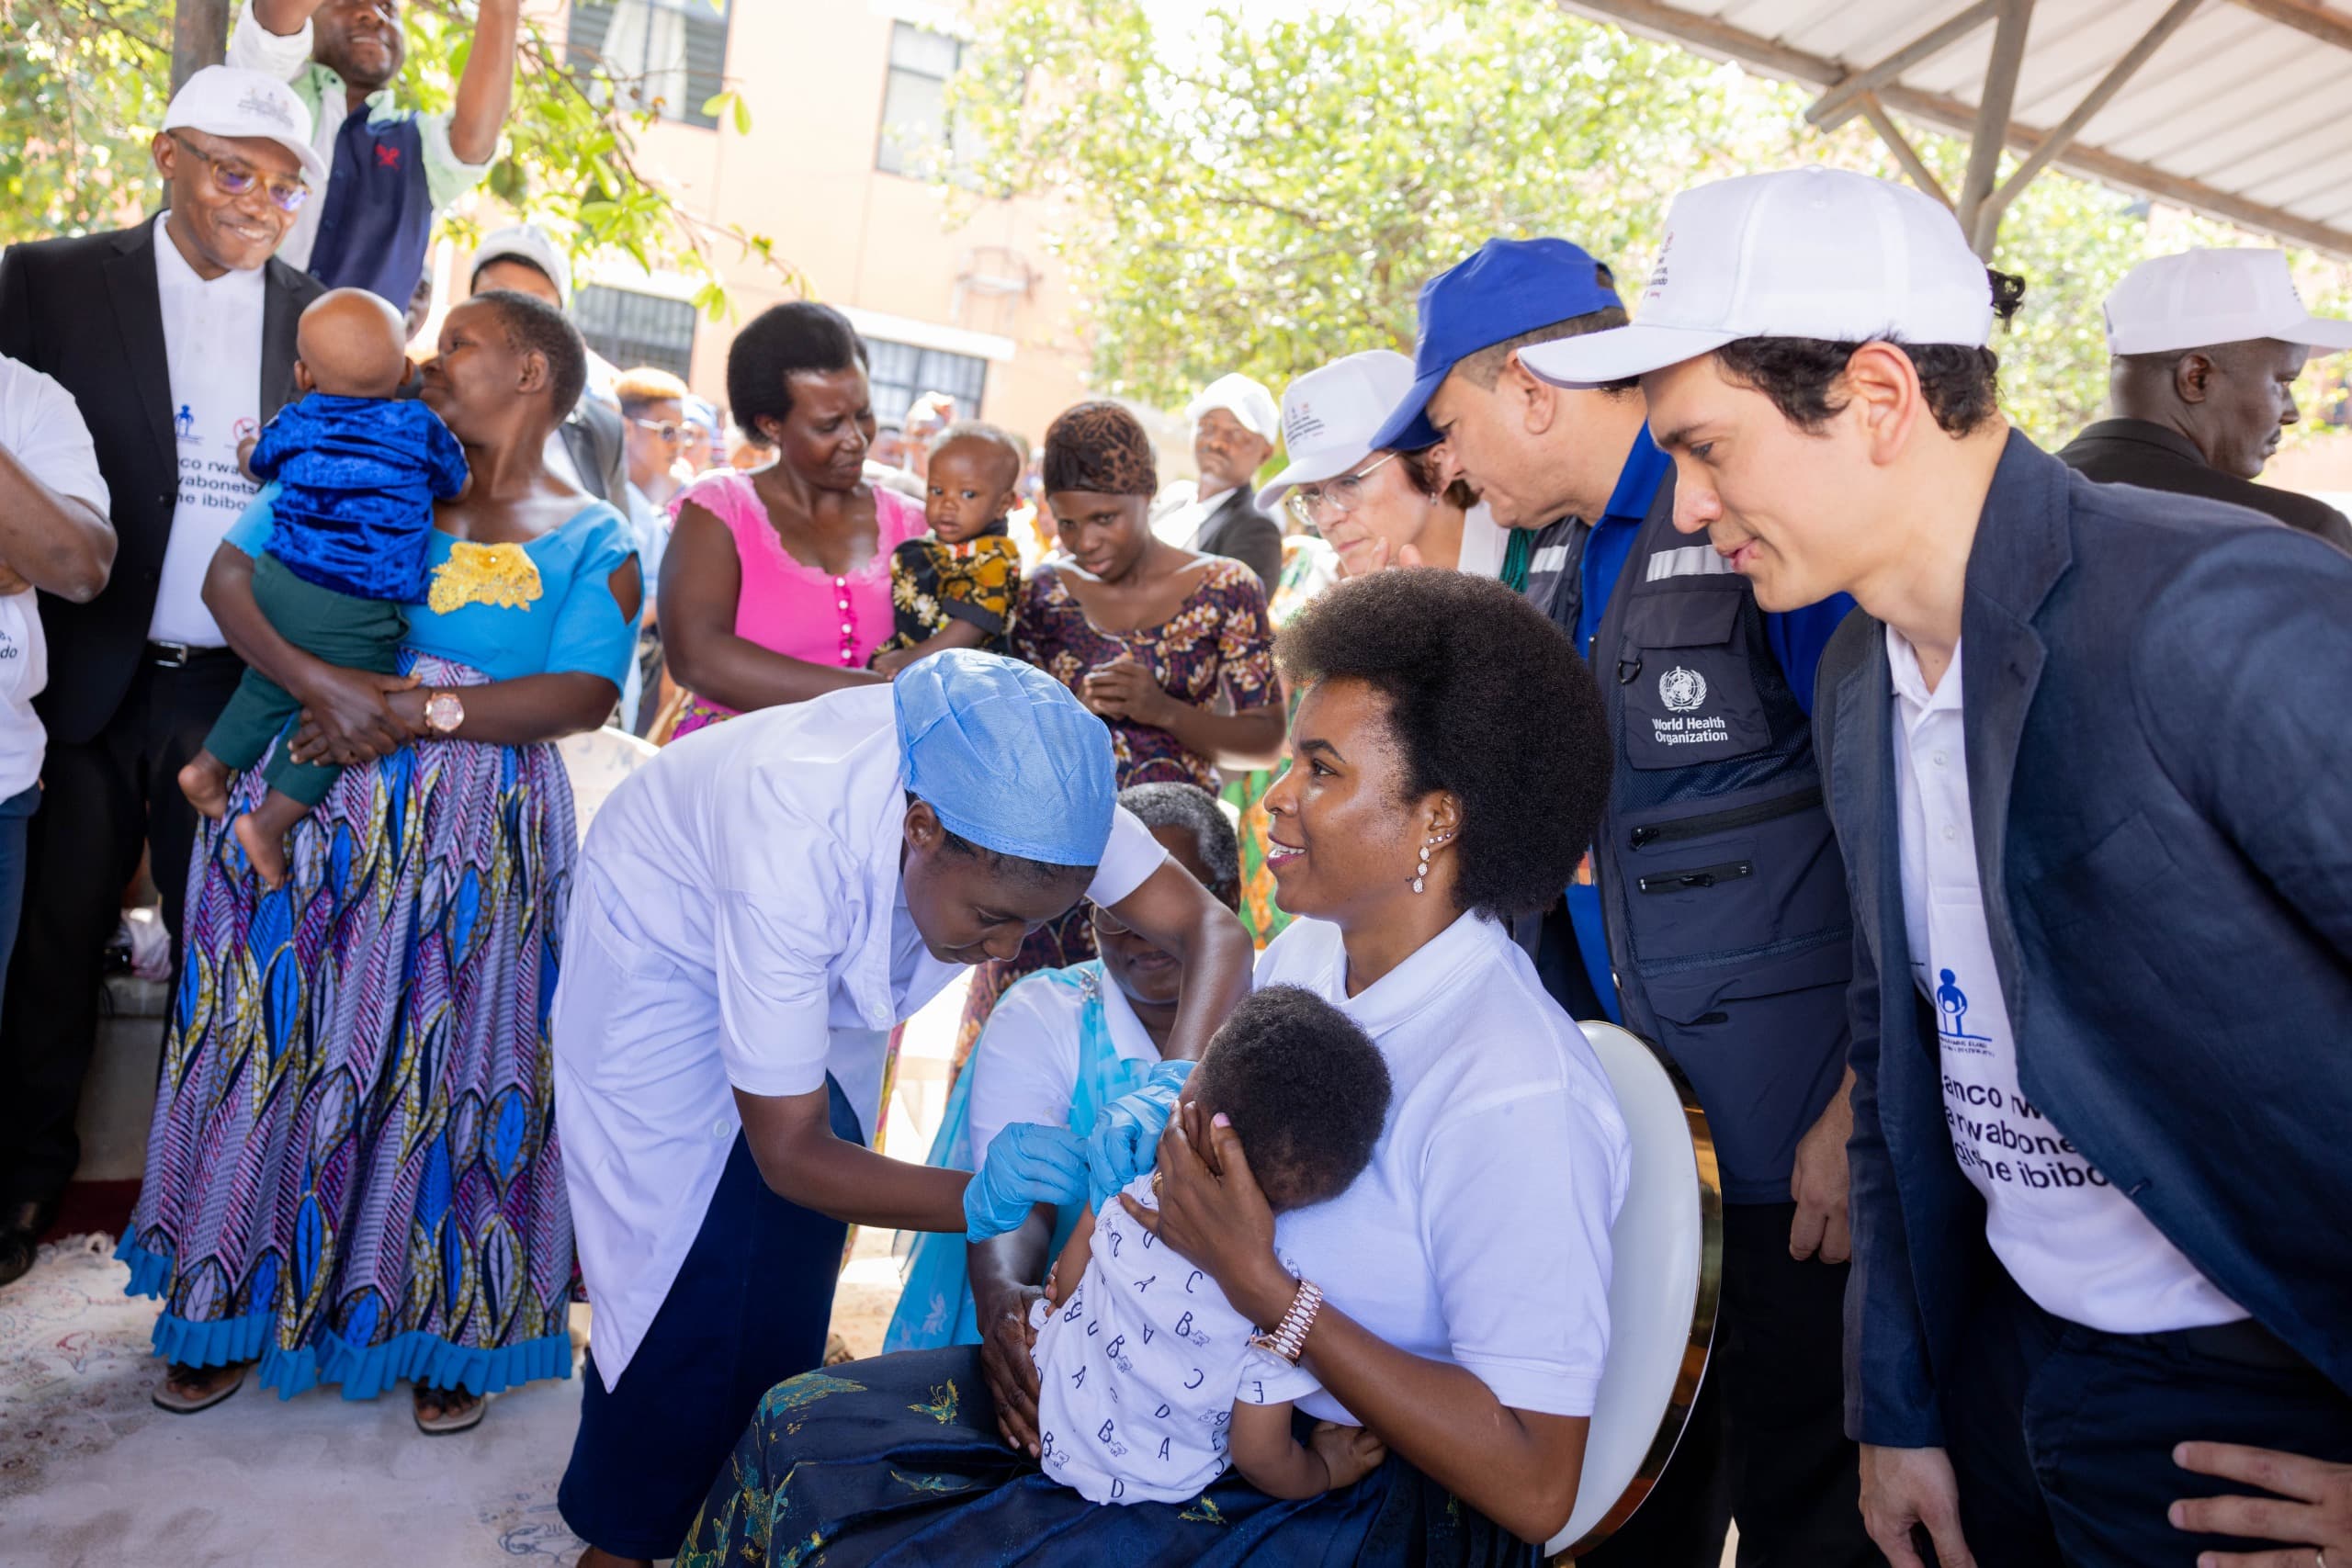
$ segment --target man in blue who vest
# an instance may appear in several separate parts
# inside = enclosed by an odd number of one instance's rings
[[[228,43],[227,62],[290,83],[313,115],[313,146],[331,172],[327,190],[306,206],[278,254],[331,288],[364,287],[405,310],[424,271],[434,216],[483,178],[494,158],[512,101],[520,0],[481,0],[469,53],[449,113],[424,114],[396,107],[391,87],[405,57],[398,0],[245,0]]]
[[[1374,441],[1377,448],[1444,446],[1447,470],[1468,480],[1513,537],[1517,583],[1589,656],[1604,694],[1616,751],[1614,785],[1593,854],[1595,886],[1573,888],[1541,932],[1522,931],[1555,998],[1580,1018],[1605,1010],[1661,1047],[1692,1083],[1713,1131],[1725,1200],[1723,1303],[1713,1365],[1658,1495],[1589,1561],[1660,1568],[1714,1568],[1736,1515],[1744,1562],[1826,1568],[1879,1562],[1857,1515],[1857,1449],[1841,1429],[1840,1311],[1846,1280],[1846,987],[1851,917],[1813,752],[1808,716],[1820,651],[1852,604],[1843,596],[1789,614],[1764,614],[1743,577],[1675,532],[1673,465],[1652,441],[1640,388],[1564,389],[1529,370],[1534,347],[1624,325],[1627,320],[1608,269],[1566,240],[1494,241],[1422,290],[1415,387]]]

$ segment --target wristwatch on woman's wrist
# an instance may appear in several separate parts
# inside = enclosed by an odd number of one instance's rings
[[[1322,1292],[1315,1284],[1303,1279],[1298,1280],[1296,1291],[1288,1309],[1274,1328],[1250,1337],[1250,1344],[1280,1356],[1295,1365],[1303,1356],[1306,1336],[1314,1322],[1322,1301]]]
[[[452,736],[465,721],[465,710],[461,700],[456,692],[445,689],[434,691],[425,700],[424,712],[426,727],[432,734],[441,737]]]

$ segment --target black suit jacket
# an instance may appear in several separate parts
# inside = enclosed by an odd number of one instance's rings
[[[1250,488],[1246,485],[1228,492],[1200,527],[1194,547],[1203,552],[1235,558],[1249,566],[1259,578],[1270,601],[1280,578],[1283,540],[1281,528],[1255,507]]]
[[[0,255],[0,351],[53,377],[75,398],[93,438],[98,465],[109,490],[119,549],[107,589],[85,605],[42,594],[39,604],[50,650],[51,682],[35,703],[55,744],[85,743],[105,728],[122,699],[141,658],[177,499],[178,461],[154,254],[156,227],[152,219],[117,231],[13,245]],[[296,324],[301,310],[324,289],[317,281],[273,259],[267,262],[259,412],[265,423],[293,395]]]
[[[2055,456],[2095,482],[2138,485],[2143,488],[2203,497],[2254,510],[2352,553],[2352,524],[2342,513],[2313,497],[2250,481],[2215,469],[2188,437],[2160,424],[2137,419],[2115,418],[2090,424]]]

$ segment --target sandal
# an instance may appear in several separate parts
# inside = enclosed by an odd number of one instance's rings
[[[254,1363],[244,1362],[223,1368],[199,1368],[175,1364],[169,1368],[163,1384],[152,1395],[153,1404],[172,1414],[189,1415],[204,1411],[228,1399],[241,1388]],[[202,1384],[203,1380],[230,1371],[235,1374],[198,1393],[176,1392],[175,1384]]]
[[[455,1435],[480,1426],[486,1410],[486,1396],[420,1384],[413,1388],[413,1414],[418,1431],[427,1436]],[[464,1401],[453,1408],[451,1401]],[[428,1405],[434,1413],[427,1415]]]

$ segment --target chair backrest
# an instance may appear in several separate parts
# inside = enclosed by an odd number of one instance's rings
[[[594,816],[610,793],[634,770],[659,754],[650,742],[610,727],[567,736],[557,743],[573,791],[577,831],[583,841]]]
[[[1611,1341],[1590,1428],[1576,1508],[1547,1553],[1589,1551],[1626,1522],[1647,1495],[1673,1452],[1698,1392],[1711,1348],[1721,1279],[1721,1196],[1713,1141],[1696,1100],[1647,1043],[1614,1024],[1581,1024],[1611,1081],[1631,1140],[1629,1191],[1611,1232]]]

